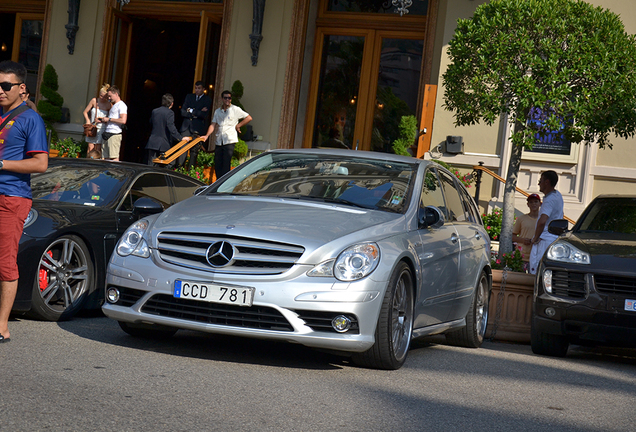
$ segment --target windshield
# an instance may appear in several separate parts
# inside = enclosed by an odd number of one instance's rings
[[[407,200],[418,165],[399,162],[395,162],[348,156],[321,154],[266,153],[238,169],[224,182],[209,189],[206,194],[224,194],[262,196],[319,201],[393,212],[405,212]]]
[[[34,199],[73,203],[92,206],[103,206],[108,204],[114,199],[129,175],[126,170],[106,170],[102,168],[82,167],[83,168],[60,165],[52,166],[44,173],[33,175],[31,181],[32,194]]]
[[[630,234],[636,234],[636,199],[630,198],[610,198],[608,199],[597,199],[589,210],[584,215],[578,226],[577,232],[600,232]]]

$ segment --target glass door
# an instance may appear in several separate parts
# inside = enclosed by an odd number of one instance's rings
[[[31,93],[31,99],[35,100],[35,94],[38,82],[38,71],[39,67],[43,33],[44,18],[42,14],[31,14],[17,13],[15,21],[12,56],[13,61],[23,64],[27,70],[27,86]]]
[[[119,87],[121,92],[122,98],[126,98],[128,85],[129,69],[130,63],[129,59],[133,28],[133,22],[129,16],[116,10],[114,13],[115,25],[115,36],[110,61],[112,65],[111,72],[108,82]]]
[[[368,93],[359,91],[368,86],[369,71],[362,66],[368,62],[372,53],[367,49],[369,36],[369,31],[340,31],[329,29],[322,29],[318,35],[321,48],[313,62],[321,64],[315,71],[312,108],[307,118],[311,125],[308,129],[311,133],[306,134],[305,147],[327,147],[357,149],[364,126],[356,120],[364,113]]]
[[[346,31],[334,29],[319,29],[317,42],[319,46],[315,55],[313,77],[306,126],[304,147],[325,147],[392,152],[392,143],[400,137],[399,125],[402,117],[417,114],[422,56],[424,47],[423,35],[363,29]]]
[[[303,138],[303,147],[330,147],[392,152],[395,141],[401,138],[400,123],[405,117],[413,116],[415,124],[419,125],[425,93],[425,80],[430,73],[430,63],[424,60],[426,48],[431,46],[434,28],[430,28],[429,18],[436,15],[437,0],[421,0],[405,3],[400,8],[389,1],[372,2],[361,0],[320,0],[316,25],[316,35]],[[414,136],[406,139],[409,147],[417,145]],[[416,155],[417,148],[409,150]]]
[[[216,79],[217,58],[219,53],[221,16],[205,11],[201,11],[201,17],[195,70],[194,81],[200,80],[209,83],[205,93],[214,100],[214,88],[213,84]]]
[[[391,35],[386,33],[378,35],[375,49],[377,64],[374,63],[372,76],[376,78],[371,84],[370,93],[375,96],[370,102],[368,123],[364,136],[365,150],[393,153],[393,143],[397,140],[403,138],[400,133],[400,121],[410,115],[417,124],[418,94],[424,45],[423,39],[411,38],[407,35]],[[416,137],[411,137],[414,144]]]

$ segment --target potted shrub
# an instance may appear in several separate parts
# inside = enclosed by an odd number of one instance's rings
[[[530,343],[532,300],[535,276],[524,271],[524,264],[520,248],[516,247],[511,253],[503,253],[500,258],[495,257],[491,262],[492,272],[492,290],[489,309],[488,325],[486,335],[497,340],[521,343]]]
[[[214,159],[215,157],[214,152],[199,151],[197,158],[197,165],[203,169],[204,178],[206,182],[211,183],[215,181],[216,177],[213,169],[214,165]]]
[[[64,100],[62,96],[57,91],[59,87],[58,82],[58,76],[53,65],[47,64],[45,68],[40,86],[40,92],[44,99],[40,100],[37,106],[38,111],[45,123],[47,129],[51,130],[52,136],[52,141],[57,141],[58,138],[57,133],[52,124],[61,120],[62,116],[62,107]]]

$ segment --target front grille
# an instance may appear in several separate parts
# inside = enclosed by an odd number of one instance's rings
[[[351,327],[347,332],[347,334],[359,334],[359,324],[356,316],[348,313],[327,312],[323,312],[300,310],[294,310],[305,323],[309,327],[314,331],[319,332],[330,332],[337,333],[335,329],[332,327],[331,323],[334,318],[339,315],[346,315],[351,321]]]
[[[581,273],[565,271],[559,271],[553,270],[552,275],[552,291],[553,295],[564,298],[583,299],[586,297],[587,293],[585,282],[585,273]]]
[[[201,323],[223,325],[227,326],[280,331],[293,331],[293,328],[280,312],[273,308],[258,306],[247,307],[203,302],[194,300],[175,298],[166,294],[156,294],[147,301],[141,309],[141,312],[166,317]]]
[[[146,291],[136,289],[113,286],[118,289],[120,293],[120,297],[116,304],[118,306],[131,307],[142,297],[148,292]],[[108,288],[111,288],[110,284]]]
[[[609,294],[628,295],[636,295],[636,278],[630,277],[615,276],[611,275],[596,274],[594,277],[595,287],[598,292]]]
[[[235,236],[226,236],[210,234],[197,234],[173,232],[161,232],[157,238],[157,248],[161,259],[168,263],[193,269],[218,273],[254,275],[281,274],[291,268],[304,252],[304,247],[277,242],[251,239]],[[221,241],[228,242],[234,247],[235,252],[232,261],[227,265],[220,267],[214,267],[207,262],[207,250],[213,244]]]

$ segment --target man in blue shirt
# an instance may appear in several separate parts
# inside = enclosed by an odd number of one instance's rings
[[[31,109],[22,110],[21,106],[26,106],[21,97],[26,90],[26,68],[21,64],[10,61],[2,61],[0,65],[0,107],[2,111],[0,118],[0,189],[0,344],[10,341],[8,321],[18,287],[18,276],[17,255],[24,222],[31,208],[30,173],[45,172],[48,165],[48,149],[45,126],[41,117]]]

